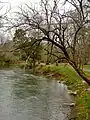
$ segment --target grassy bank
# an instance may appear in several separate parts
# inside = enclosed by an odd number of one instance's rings
[[[86,90],[89,86],[86,84],[81,81],[83,81],[80,76],[76,73],[70,65],[66,64],[59,64],[59,66],[51,65],[42,65],[37,67],[36,70],[37,71],[41,74],[42,74],[48,77],[55,78],[55,79],[60,81],[64,81],[65,83],[68,87],[68,89],[72,90],[73,91],[77,91],[77,96],[75,98],[76,104],[77,116],[76,120],[90,120],[90,92],[86,91]],[[21,61],[19,62],[13,62],[15,63],[11,65],[10,63],[10,67],[19,67],[24,68],[25,64],[26,63]],[[90,70],[89,72],[90,66],[88,65],[84,66],[84,67],[86,75],[90,77]]]
[[[60,66],[50,65],[44,66],[39,68],[39,72],[40,72],[48,77],[52,77],[56,79],[57,80],[64,81],[66,85],[67,84],[68,85],[68,89],[71,89],[73,91],[77,91],[77,96],[75,98],[76,104],[77,116],[76,120],[90,120],[90,93],[87,91],[86,90],[89,86],[85,83],[83,83],[81,77],[79,77],[79,75],[75,72],[71,66],[63,64],[58,65]],[[86,73],[89,77],[90,73],[89,72],[86,72]]]

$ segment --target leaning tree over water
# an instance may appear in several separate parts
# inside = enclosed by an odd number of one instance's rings
[[[84,63],[85,53],[87,47],[89,50],[90,44],[90,39],[89,41],[90,31],[89,33],[90,29],[90,5],[89,7],[90,2],[87,0],[67,0],[61,5],[60,0],[41,0],[39,9],[35,8],[35,7],[33,8],[27,4],[26,3],[26,7],[21,6],[21,12],[18,12],[18,16],[19,16],[17,24],[13,25],[16,27],[18,27],[22,26],[25,30],[30,32],[31,33],[35,30],[35,31],[39,31],[41,35],[39,38],[35,38],[36,42],[41,41],[39,42],[46,41],[47,41],[47,43],[58,48],[58,53],[62,54],[63,55],[63,59],[65,59],[86,82],[90,85],[90,78],[87,77],[84,73],[82,67],[85,62]],[[67,4],[70,6],[67,11]],[[31,36],[34,38],[34,36],[30,35]]]

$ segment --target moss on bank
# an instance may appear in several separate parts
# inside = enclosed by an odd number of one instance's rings
[[[67,84],[69,89],[71,89],[73,91],[77,91],[77,96],[75,97],[76,105],[77,115],[76,120],[90,120],[90,92],[86,91],[86,90],[89,86],[85,83],[81,82],[83,81],[79,75],[75,72],[71,66],[63,64],[58,65],[60,66],[50,65],[49,65],[41,67],[38,69],[40,73],[41,73],[49,77],[53,77],[57,79],[57,80],[64,81],[65,81],[65,84]],[[89,76],[90,73],[88,72],[85,73]]]

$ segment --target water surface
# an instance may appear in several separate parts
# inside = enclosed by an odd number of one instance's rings
[[[65,85],[59,83],[55,80],[49,80],[45,78],[42,76],[36,76],[28,73],[22,70],[18,69],[11,70],[7,69],[5,70],[0,70],[0,120],[68,120],[68,117],[70,113],[70,107],[64,104],[64,103],[68,103],[72,102],[72,101],[67,91],[67,86],[63,86]]]

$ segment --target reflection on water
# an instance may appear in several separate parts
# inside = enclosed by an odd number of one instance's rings
[[[69,107],[64,105],[64,103],[71,102],[70,96],[67,93],[67,87],[62,84],[59,83],[54,80],[49,80],[43,77],[40,77],[29,74],[24,71],[20,70],[0,70],[0,120],[68,120],[69,112],[70,114],[70,109]]]

